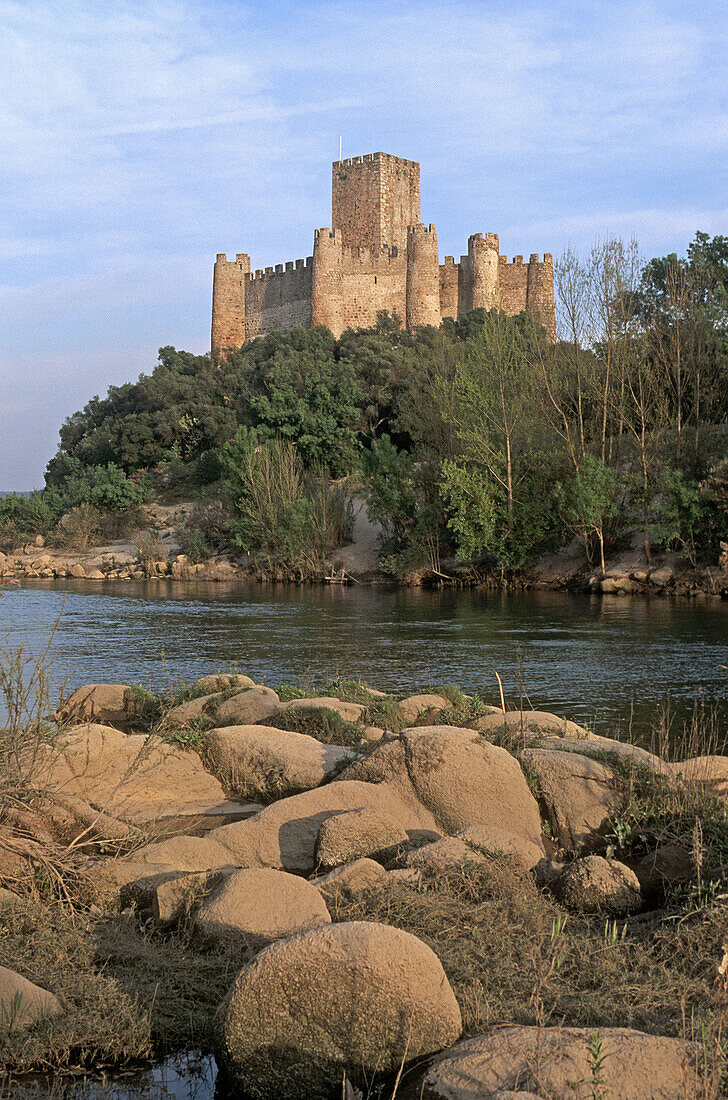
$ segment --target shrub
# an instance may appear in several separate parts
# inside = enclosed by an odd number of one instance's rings
[[[195,529],[190,532],[188,537],[185,541],[185,552],[192,563],[197,564],[205,562],[211,557],[211,550],[202,531]]]
[[[35,491],[27,495],[12,494],[0,498],[0,550],[6,552],[40,534],[46,536],[53,526],[62,510],[58,500],[54,495]]]
[[[657,540],[669,548],[679,550],[694,568],[701,559],[710,558],[717,550],[719,540],[728,535],[728,512],[721,494],[721,467],[717,466],[704,485],[686,477],[679,470],[667,468],[663,473],[661,502],[655,531]]]
[[[147,475],[143,473],[128,475],[118,466],[112,463],[102,466],[83,467],[76,461],[60,487],[59,492],[63,504],[66,508],[89,504],[101,511],[122,511],[138,507],[152,498],[151,489]]]
[[[207,560],[212,553],[222,551],[230,547],[233,542],[233,515],[229,506],[224,501],[212,501],[207,503],[195,505],[182,524],[178,529],[177,534],[182,551],[195,563]]]
[[[161,560],[166,560],[168,556],[168,550],[163,540],[151,532],[147,532],[139,541],[136,546],[138,557],[143,569]]]
[[[83,503],[78,506],[72,508],[57,524],[52,534],[52,541],[54,545],[62,549],[68,549],[76,551],[84,551],[97,539],[101,526],[101,517],[99,511],[88,503]]]
[[[293,576],[304,577],[320,572],[327,554],[348,540],[352,521],[352,509],[345,486],[331,483],[318,471],[306,471],[294,446],[278,439],[256,446],[252,432],[242,432],[224,452],[226,472],[225,485],[233,505],[232,542],[240,549],[250,552],[264,568],[284,571]]]

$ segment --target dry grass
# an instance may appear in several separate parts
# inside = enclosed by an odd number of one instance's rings
[[[61,1070],[76,1066],[115,1066],[136,1062],[182,1048],[210,1049],[210,1030],[214,1012],[246,958],[241,948],[206,952],[192,948],[185,928],[164,938],[133,917],[106,919],[86,913],[73,913],[58,904],[42,904],[38,900],[0,910],[0,965],[11,967],[42,986],[52,989],[67,1005],[66,1015],[15,1035],[0,1035],[0,1067],[20,1074],[32,1070]]]
[[[602,918],[565,917],[562,908],[538,889],[516,862],[493,858],[485,867],[472,866],[425,882],[421,890],[395,883],[357,898],[338,896],[332,900],[333,920],[376,920],[404,929],[426,942],[438,954],[462,1009],[465,1035],[475,1034],[492,1025],[507,1022],[537,1025],[546,1022],[588,1027],[624,1026],[667,1035],[683,1035],[686,1018],[709,1030],[716,1025],[714,983],[723,948],[728,910],[721,906],[686,915],[682,923],[633,919],[615,924]]]

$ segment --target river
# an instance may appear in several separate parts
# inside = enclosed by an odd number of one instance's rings
[[[728,603],[538,592],[521,595],[455,590],[392,589],[366,586],[302,587],[285,585],[134,582],[40,581],[0,590],[0,641],[10,650],[22,645],[29,654],[39,654],[49,640],[55,681],[72,687],[89,682],[136,682],[156,690],[232,667],[274,687],[285,681],[319,686],[336,676],[359,677],[383,691],[406,692],[452,682],[497,703],[499,673],[509,701],[555,712],[587,724],[601,734],[629,728],[646,737],[658,706],[669,697],[676,731],[689,716],[696,698],[728,714]]]

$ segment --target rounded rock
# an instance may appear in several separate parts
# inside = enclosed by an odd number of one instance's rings
[[[395,854],[398,847],[408,844],[408,834],[398,821],[372,808],[363,808],[333,816],[322,823],[319,833],[316,848],[317,863],[323,872],[362,857],[387,858]]]
[[[554,893],[569,908],[584,912],[606,911],[618,917],[640,906],[642,901],[639,880],[630,868],[616,860],[608,860],[600,856],[590,855],[576,860],[564,868],[554,884]]]
[[[315,886],[300,877],[272,869],[243,869],[230,874],[203,903],[195,918],[195,928],[206,937],[219,940],[242,938],[262,944],[330,924],[331,918],[321,893]]]
[[[429,947],[410,934],[388,926],[365,922],[348,922],[317,929],[274,944],[262,951],[238,976],[216,1016],[217,1059],[238,1087],[266,1100],[286,1096],[305,1096],[309,1100],[322,1100],[338,1093],[344,1069],[355,1084],[374,1074],[394,1071],[404,1062],[436,1052],[457,1040],[462,1028],[460,1010],[438,958]]]

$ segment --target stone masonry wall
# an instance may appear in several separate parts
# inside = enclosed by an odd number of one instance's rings
[[[498,269],[500,307],[507,313],[513,315],[523,311],[528,311],[545,327],[551,339],[555,339],[555,318],[553,260],[551,254],[545,253],[543,262],[539,262],[538,254],[532,254],[527,265],[523,263],[523,256],[515,255],[510,264],[505,257],[500,255]]]
[[[217,257],[214,269],[211,348],[239,347],[246,339],[245,324],[245,280],[250,271],[250,260],[248,254],[238,254],[235,261],[228,261],[225,253],[220,253]]]
[[[296,326],[311,327],[312,256],[263,270],[257,270],[254,277],[248,277],[245,286],[245,320],[246,340],[277,330],[288,330]]]
[[[348,327],[369,327],[375,324],[378,311],[383,310],[398,314],[404,322],[406,307],[406,260],[404,255],[385,251],[373,254],[367,249],[350,248],[345,245],[342,231],[325,228],[316,231],[314,242],[311,317],[312,325],[326,325],[337,337]]]

